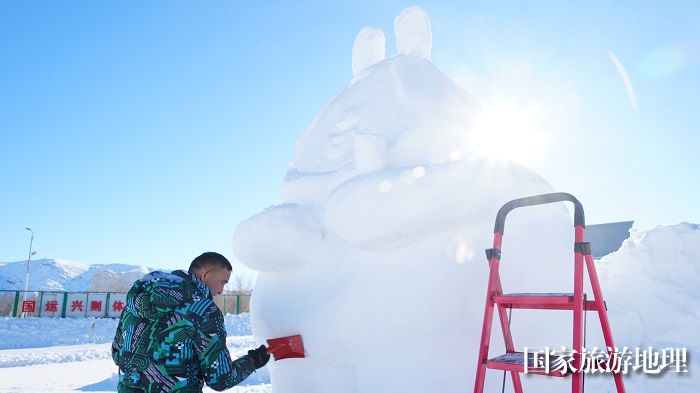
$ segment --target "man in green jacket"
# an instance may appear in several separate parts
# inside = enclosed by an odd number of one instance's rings
[[[151,393],[174,392],[182,393],[201,392],[205,383],[214,390],[222,391],[240,383],[257,369],[265,365],[270,357],[264,344],[233,362],[226,346],[226,334],[222,313],[213,301],[213,295],[221,293],[231,274],[232,266],[224,256],[213,252],[206,252],[193,260],[188,271],[152,272],[137,281],[129,291],[112,346],[112,358],[119,367],[118,393],[146,392]]]

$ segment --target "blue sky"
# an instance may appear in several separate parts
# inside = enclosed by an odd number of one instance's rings
[[[298,137],[332,94],[345,87],[351,78],[351,48],[356,33],[364,26],[383,28],[387,39],[387,55],[394,55],[393,18],[408,5],[420,4],[432,19],[434,64],[473,93],[485,108],[516,107],[536,116],[524,135],[531,132],[544,142],[520,161],[546,178],[556,190],[574,193],[584,203],[589,223],[635,220],[640,228],[686,221],[700,223],[698,173],[699,125],[697,98],[700,87],[700,30],[695,2],[554,2],[550,1],[438,2],[373,1],[268,3],[221,1],[92,2],[4,1],[0,9],[0,262],[24,260],[28,252],[29,226],[35,231],[36,257],[73,259],[85,263],[127,263],[174,269],[187,266],[190,260],[204,250],[216,250],[234,260],[230,239],[237,223],[279,201],[280,187]],[[618,59],[631,83],[632,96],[612,58]]]

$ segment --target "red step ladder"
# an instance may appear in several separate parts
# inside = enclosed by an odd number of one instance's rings
[[[583,312],[597,310],[602,329],[606,346],[614,350],[609,352],[606,361],[615,362],[616,353],[607,312],[591,252],[590,243],[584,241],[585,218],[582,204],[573,196],[567,193],[551,193],[513,200],[502,206],[498,212],[495,223],[493,247],[486,250],[489,266],[489,277],[475,383],[474,393],[484,393],[485,374],[487,369],[501,370],[510,372],[515,393],[523,393],[520,374],[525,372],[524,353],[515,351],[510,329],[510,320],[505,310],[514,308],[527,309],[569,310],[573,312],[573,344],[571,349],[575,350],[571,364],[575,370],[581,370],[584,326]],[[574,221],[575,236],[574,251],[574,293],[525,293],[503,294],[499,272],[502,240],[506,215],[515,208],[565,201],[573,202],[575,208]],[[533,356],[528,356],[528,373],[572,378],[572,393],[583,393],[583,373],[551,368],[529,367],[534,361]],[[489,359],[489,349],[494,309],[496,305],[506,348],[506,354]],[[587,269],[595,300],[587,300],[584,292],[584,262]],[[626,393],[621,373],[613,373],[614,381],[618,393]],[[552,363],[558,359],[551,359]]]

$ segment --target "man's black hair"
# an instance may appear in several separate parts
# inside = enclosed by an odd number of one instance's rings
[[[189,273],[193,273],[194,271],[204,267],[208,267],[210,266],[220,268],[225,268],[232,272],[232,266],[230,262],[222,255],[215,252],[206,252],[195,258],[193,261],[192,261],[188,271]]]

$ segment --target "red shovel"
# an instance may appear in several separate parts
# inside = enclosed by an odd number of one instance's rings
[[[284,337],[269,339],[267,340],[268,346],[267,352],[273,356],[276,361],[278,360],[290,358],[305,358],[305,352],[302,339],[300,335],[293,335]]]

